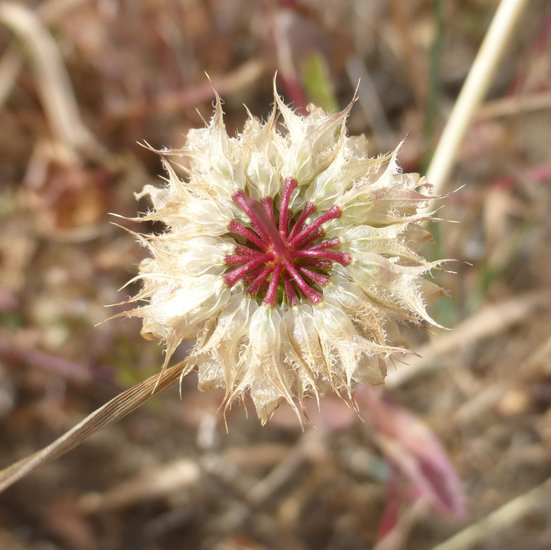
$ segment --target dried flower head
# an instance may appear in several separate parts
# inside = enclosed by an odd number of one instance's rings
[[[352,388],[355,383],[380,384],[384,379],[388,357],[397,351],[395,321],[403,319],[433,323],[424,306],[430,297],[442,294],[440,288],[422,277],[439,263],[428,263],[415,250],[428,235],[423,227],[427,182],[416,174],[403,174],[396,163],[397,152],[370,159],[365,136],[348,137],[345,122],[352,105],[332,116],[311,105],[308,116],[296,115],[275,92],[274,110],[265,124],[250,115],[241,134],[231,139],[226,131],[219,97],[207,128],[190,130],[185,147],[161,152],[168,175],[166,187],[146,186],[139,196],[150,196],[154,209],[139,219],[161,221],[168,227],[163,234],[139,237],[153,255],[141,262],[139,278],[144,286],[134,299],[147,303],[123,314],[143,318],[143,336],[164,341],[168,360],[183,338],[196,340],[185,370],[198,369],[199,389],[225,388],[225,406],[249,393],[263,424],[283,398],[301,415],[303,398],[322,394],[329,387],[353,403]],[[179,177],[167,157],[185,158],[185,179]],[[277,124],[278,112],[282,116],[283,129]]]

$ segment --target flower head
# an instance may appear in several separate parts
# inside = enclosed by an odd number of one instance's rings
[[[143,336],[164,341],[168,360],[183,338],[196,340],[187,363],[187,370],[197,367],[200,388],[224,387],[226,406],[249,393],[263,424],[283,398],[301,415],[303,398],[322,394],[329,387],[351,402],[354,383],[379,384],[384,381],[388,356],[397,351],[395,321],[403,319],[433,323],[426,311],[426,300],[441,293],[440,288],[422,277],[438,264],[426,262],[415,250],[428,235],[423,227],[427,182],[416,174],[403,174],[396,163],[397,152],[370,159],[365,136],[348,137],[345,122],[352,105],[332,116],[311,105],[308,116],[297,115],[275,94],[275,106],[266,124],[250,115],[241,134],[231,139],[226,132],[220,98],[216,98],[214,114],[206,128],[190,130],[184,148],[162,152],[169,179],[163,188],[147,185],[139,196],[150,196],[154,210],[138,219],[162,221],[168,229],[160,235],[139,236],[152,255],[141,263],[139,276],[144,286],[134,299],[146,303],[124,314],[143,318]],[[185,159],[185,177],[180,177],[168,159]]]

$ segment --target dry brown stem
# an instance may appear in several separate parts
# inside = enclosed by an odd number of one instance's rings
[[[537,309],[544,307],[549,307],[550,297],[548,292],[537,291],[518,296],[498,304],[488,306],[465,320],[451,332],[435,338],[429,343],[416,350],[418,357],[413,357],[408,360],[409,366],[390,372],[386,380],[386,387],[397,387],[421,374],[441,368],[444,364],[437,362],[431,362],[431,360],[450,353],[485,338],[494,336],[527,318]]]
[[[0,492],[4,490],[39,466],[58,458],[79,445],[90,436],[105,426],[111,423],[121,419],[145,403],[178,380],[185,363],[180,363],[165,370],[159,375],[155,375],[123,392],[85,418],[81,422],[43,449],[0,471]]]
[[[513,525],[522,518],[536,508],[543,505],[548,502],[550,496],[551,484],[551,477],[537,487],[508,502],[478,522],[471,525],[458,533],[446,541],[432,548],[432,550],[463,550],[472,548],[480,542],[492,536],[495,532],[506,528]]]
[[[20,39],[27,51],[32,62],[36,83],[44,110],[55,139],[64,145],[68,151],[91,150],[99,151],[100,147],[84,125],[80,117],[78,105],[72,86],[57,44],[37,14],[27,7],[16,3],[7,2],[0,5],[0,21],[14,32]],[[6,64],[8,76],[16,74],[18,66],[17,58],[12,56],[7,58]]]

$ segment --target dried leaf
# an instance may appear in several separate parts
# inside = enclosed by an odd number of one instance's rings
[[[424,498],[429,502],[435,511],[441,514],[461,516],[465,513],[464,500],[459,478],[448,458],[444,449],[434,434],[417,418],[403,410],[380,399],[377,394],[368,388],[363,388],[358,391],[358,402],[369,410],[369,419],[373,422],[376,432],[376,439],[381,449],[393,466],[411,481],[415,494]]]

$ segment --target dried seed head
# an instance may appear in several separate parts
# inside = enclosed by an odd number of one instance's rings
[[[368,157],[366,138],[346,136],[345,122],[352,105],[332,116],[312,105],[306,118],[293,112],[275,93],[275,108],[265,125],[251,115],[242,133],[233,139],[226,134],[221,103],[217,96],[213,117],[206,128],[190,131],[183,149],[162,152],[169,177],[165,188],[146,186],[141,195],[150,196],[154,209],[140,220],[160,220],[168,227],[165,233],[142,238],[153,255],[141,263],[139,276],[144,286],[135,299],[146,302],[125,315],[143,317],[143,336],[163,340],[168,359],[183,339],[196,340],[187,365],[198,368],[199,388],[223,387],[226,391],[225,406],[249,393],[263,424],[283,398],[290,403],[300,417],[305,396],[317,397],[329,387],[351,401],[354,383],[380,384],[384,380],[386,360],[396,349],[390,335],[396,334],[395,321],[403,319],[433,323],[425,309],[427,297],[441,293],[439,288],[422,277],[439,263],[427,263],[415,250],[426,237],[421,210],[430,198],[422,192],[430,186],[416,174],[403,174],[396,163],[397,152],[375,158]],[[180,179],[166,158],[170,156],[187,157],[190,166],[187,180]],[[284,128],[280,130],[275,122],[278,111],[282,116]]]

